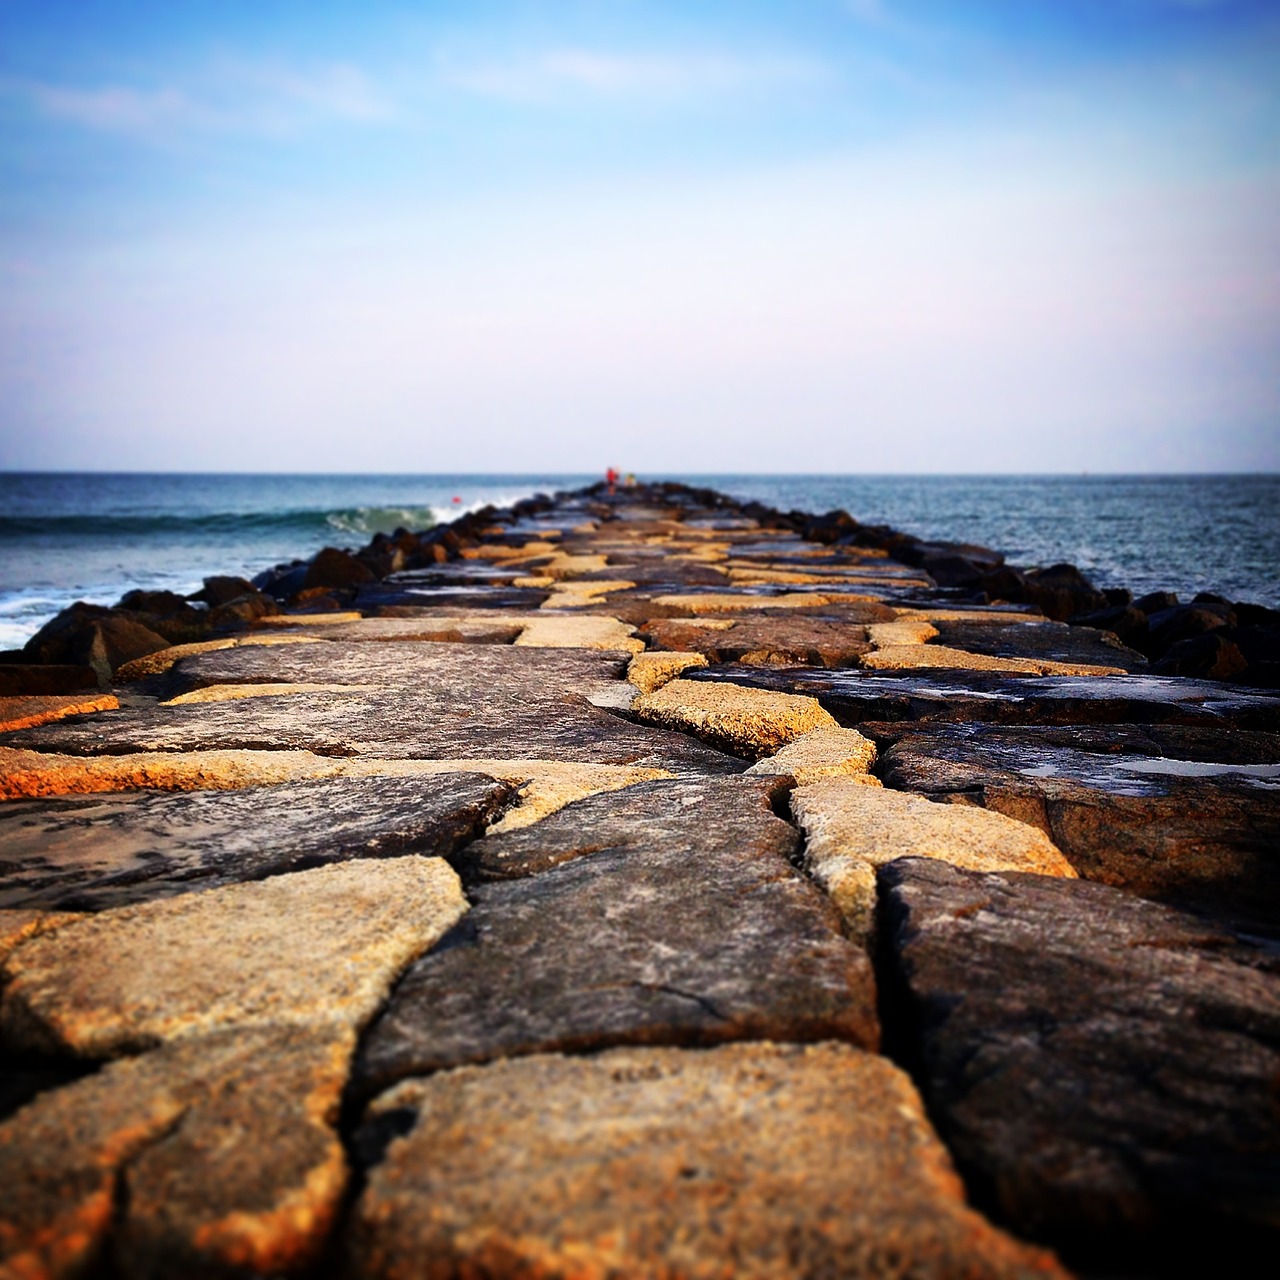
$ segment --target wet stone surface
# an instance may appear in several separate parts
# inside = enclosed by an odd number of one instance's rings
[[[928,859],[892,863],[880,873],[893,977],[903,996],[896,1028],[943,1135],[984,1200],[1021,1233],[1056,1242],[1090,1267],[1148,1267],[1167,1275],[1211,1260],[1229,1270],[1280,1226],[1280,1117],[1274,1095],[1280,1064],[1280,955],[1208,926],[1202,920],[1106,887],[1026,875],[967,873]]]
[[[1084,724],[1150,724],[1227,725],[1268,730],[1280,723],[1280,697],[1207,680],[1139,675],[1098,678],[1059,676],[1007,676],[996,673],[955,671],[897,675],[866,671],[811,668],[769,669],[726,663],[706,671],[688,673],[691,679],[728,681],[774,691],[806,694],[817,698],[840,723],[855,727],[866,721],[931,720],[950,722],[1061,725]]]
[[[1084,877],[1205,912],[1251,931],[1280,937],[1280,733],[1174,726],[1020,728],[939,725],[907,730],[888,725],[881,731],[882,771],[890,786],[975,803],[1035,825],[1049,835]]]
[[[742,767],[725,755],[680,733],[633,723],[601,707],[628,703],[635,690],[624,680],[630,653],[495,645],[384,642],[315,644],[224,650],[183,660],[174,668],[173,688],[326,681],[347,688],[173,706],[142,704],[96,715],[92,724],[51,725],[7,735],[4,745],[75,754],[224,749],[308,750],[322,755],[403,758],[531,757],[602,763],[672,765],[723,773]]]
[[[1055,1257],[1014,1237],[1060,1246],[1089,1280],[1255,1274],[1280,1237],[1280,694],[1265,692],[1270,613],[1242,603],[1115,602],[1070,566],[1023,572],[989,548],[927,542],[847,515],[788,513],[673,484],[533,498],[267,571],[256,580],[210,579],[196,597],[133,592],[115,608],[78,605],[46,628],[49,662],[0,662],[0,1275],[126,1280],[146,1276],[697,1277],[1063,1277]],[[1231,614],[1249,658],[1215,630],[1157,668],[1098,628],[1112,621],[1150,656],[1160,653],[1156,632]]]
[[[447,856],[482,832],[512,798],[515,789],[477,773],[415,778],[340,779],[240,790],[98,796],[0,804],[0,906],[91,911],[276,875],[351,858],[383,858],[408,853]]]
[[[1141,672],[1148,666],[1147,659],[1140,653],[1122,644],[1111,633],[1052,621],[1022,622],[1004,626],[941,619],[935,623],[939,634],[935,643],[993,656],[1049,659],[1064,662],[1120,667],[1133,672]]]
[[[570,805],[534,828],[482,842],[461,856],[472,909],[462,927],[404,976],[386,1011],[367,1036],[356,1063],[354,1087],[364,1097],[406,1076],[503,1056],[631,1043],[707,1044],[734,1039],[814,1040],[833,1037],[872,1047],[877,1040],[873,981],[867,955],[842,937],[836,909],[787,861],[799,844],[793,828],[769,812],[767,781],[703,784],[678,781],[648,783]],[[476,883],[497,873],[525,878]]]
[[[412,1273],[429,1257],[441,1275],[518,1275],[746,1277],[856,1276],[903,1280],[907,1277],[1054,1277],[1063,1275],[1051,1257],[998,1233],[965,1206],[946,1154],[931,1132],[909,1080],[884,1059],[829,1043],[818,1046],[735,1045],[696,1053],[670,1049],[616,1050],[586,1059],[543,1056],[410,1081],[378,1102],[375,1115],[408,1130],[372,1171],[353,1223],[349,1258],[359,1274],[382,1278]]]

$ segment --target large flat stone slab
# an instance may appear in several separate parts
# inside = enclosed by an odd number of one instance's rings
[[[808,616],[794,617],[739,617],[711,627],[696,619],[654,619],[641,629],[658,649],[699,652],[713,662],[740,661],[755,665],[784,664],[836,667],[850,664],[871,648],[865,627]]]
[[[69,1086],[42,1094],[0,1127],[0,1274],[16,1277],[76,1277],[105,1263],[115,1273],[132,1276],[171,1275],[282,1274],[313,1264],[323,1248],[347,1185],[346,1162],[333,1123],[350,1053],[350,1035],[318,1037],[296,1027],[227,1032],[190,1040],[119,1061]]]
[[[787,860],[796,847],[796,832],[770,812],[767,780],[678,780],[649,782],[570,805],[536,826],[476,843],[460,863],[473,906],[467,920],[435,951],[411,967],[362,1045],[353,1083],[365,1097],[406,1076],[504,1056],[632,1043],[707,1044],[734,1039],[842,1039],[865,1045],[876,1043],[873,979],[866,954],[842,936],[837,911]],[[526,878],[476,882],[494,874]]]
[[[287,693],[272,689],[260,697],[163,706],[135,705],[97,714],[90,726],[71,723],[45,726],[9,735],[6,746],[67,754],[233,750],[307,751],[329,756],[433,759],[534,757],[591,763],[732,770],[736,763],[685,734],[633,723],[604,708],[629,704],[635,689],[625,679],[629,655],[588,650],[440,643],[331,643],[223,650],[186,659],[175,667],[175,689],[200,690],[217,686],[252,692],[252,686],[322,685],[338,687]]]
[[[446,857],[481,833],[514,795],[513,787],[478,773],[409,777],[341,778],[243,790],[157,793],[0,804],[0,906],[91,911],[253,880],[355,858],[386,858],[408,853]]]
[[[965,1206],[957,1179],[908,1079],[886,1060],[839,1045],[736,1045],[700,1052],[660,1049],[615,1050],[592,1058],[537,1057],[407,1082],[376,1102],[373,1122],[409,1132],[391,1144],[355,1209],[347,1243],[352,1265],[361,1276],[384,1277],[417,1274],[427,1258],[441,1275],[516,1275],[746,1277],[1044,1277],[1065,1275],[1051,1257],[1006,1237]]]
[[[1242,926],[1274,936],[1280,933],[1280,733],[1190,726],[1021,727],[936,725],[915,727],[886,739],[884,770],[890,784],[935,796],[964,800],[1038,826],[1050,835],[1084,877],[1232,919]]]
[[[1019,620],[1002,625],[989,619],[979,622],[941,618],[936,623],[939,644],[978,653],[1011,658],[1046,659],[1061,662],[1120,667],[1133,672],[1141,672],[1148,666],[1144,655],[1121,643],[1112,633],[1048,620]]]
[[[119,707],[118,698],[109,694],[72,694],[17,697],[0,697],[0,732],[7,732],[64,719],[71,716],[87,715]]]
[[[1146,675],[1115,675],[1106,677],[1022,676],[961,670],[915,674],[894,674],[856,669],[788,668],[776,669],[728,664],[689,674],[689,679],[730,682],[773,691],[812,695],[842,724],[856,727],[863,722],[913,720],[1053,725],[1074,724],[1144,724],[1231,725],[1243,728],[1273,729],[1280,720],[1280,697],[1213,681]]]
[[[763,691],[727,683],[699,683],[679,677],[646,694],[639,695],[630,706],[633,715],[650,724],[694,734],[722,748],[753,759],[772,754],[787,743],[814,730],[836,728],[836,723],[814,698]]]
[[[457,877],[443,860],[410,855],[402,858],[340,863],[269,879],[102,912],[24,942],[5,959],[0,1007],[0,1040],[15,1049],[98,1058],[140,1051],[161,1043],[232,1027],[302,1025],[320,1028],[359,1028],[380,1007],[398,973],[450,929],[467,909]]]
[[[1137,1265],[1144,1274],[1185,1274],[1204,1265],[1237,1275],[1249,1247],[1280,1229],[1280,1119],[1274,1095],[1280,1072],[1280,971],[1274,951],[1248,945],[1194,917],[1104,886],[1009,873],[976,875],[927,859],[894,862],[880,873],[890,959],[902,988],[897,1014],[931,1112],[973,1186],[1019,1230],[1060,1243],[1084,1264],[1122,1270]]]
[[[1012,870],[1075,878],[1075,869],[1040,829],[994,812],[931,801],[921,796],[859,784],[860,779],[834,776],[796,787],[789,797],[793,816],[805,835],[804,858],[809,875],[828,892],[843,915],[849,936],[866,941],[874,932],[877,900],[874,869],[902,857],[931,857],[970,870]]]

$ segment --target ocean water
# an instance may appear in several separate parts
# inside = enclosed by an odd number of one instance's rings
[[[418,529],[488,503],[506,505],[537,492],[580,487],[598,477],[576,475],[258,476],[0,473],[0,648],[18,647],[59,610],[78,598],[108,605],[134,586],[191,592],[211,573],[252,574],[277,563],[308,556],[326,544],[354,548],[400,525]],[[922,537],[976,543],[1000,549],[1014,565],[1076,564],[1100,586],[1127,586],[1136,593],[1169,589],[1188,599],[1200,590],[1280,607],[1280,476],[1028,477],[664,475],[782,508],[819,512],[842,507],[863,522],[887,524]]]

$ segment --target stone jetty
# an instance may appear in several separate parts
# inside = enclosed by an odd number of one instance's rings
[[[676,484],[557,494],[283,567],[256,580],[211,578],[194,598],[134,591],[113,608],[73,606],[0,668],[0,1277],[740,1277],[1135,1277],[1253,1274],[1280,1234],[1280,616],[1250,604],[1099,592],[1071,566],[1017,570],[987,548],[928,543],[837,514],[784,513]]]

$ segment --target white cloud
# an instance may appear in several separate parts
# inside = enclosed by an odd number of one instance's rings
[[[440,59],[440,76],[447,83],[487,96],[524,100],[548,99],[568,91],[613,96],[672,97],[733,92],[829,78],[827,67],[813,59],[719,53],[624,54],[575,48],[560,48],[498,61],[467,61],[446,57]]]
[[[395,106],[358,67],[338,63],[302,69],[284,65],[222,61],[179,83],[148,85],[116,83],[95,86],[71,85],[31,79],[6,78],[0,81],[0,93],[23,100],[43,116],[93,130],[152,140],[166,139],[187,132],[284,136],[335,121],[369,124],[389,121],[397,115]]]

